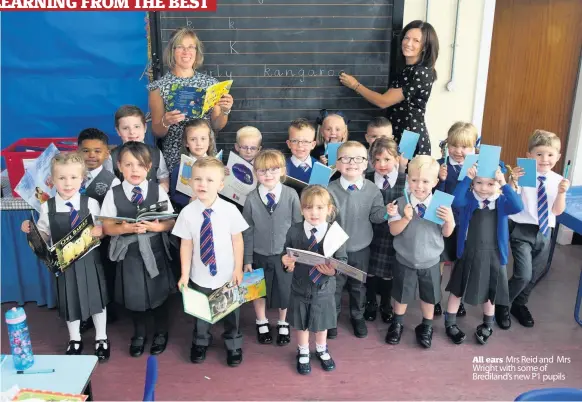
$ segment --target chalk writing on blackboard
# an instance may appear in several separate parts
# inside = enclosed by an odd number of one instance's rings
[[[306,69],[302,68],[296,69],[273,69],[264,64],[264,70],[263,77],[300,77],[300,82],[304,82],[305,76],[312,77],[321,77],[325,76],[332,77],[336,76],[335,70],[322,68],[318,69]]]

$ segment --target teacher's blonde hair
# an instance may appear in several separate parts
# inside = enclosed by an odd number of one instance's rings
[[[190,36],[195,42],[196,46],[196,56],[193,69],[197,69],[203,64],[204,54],[203,46],[195,31],[192,28],[184,27],[173,32],[165,48],[163,56],[164,63],[171,71],[176,67],[175,58],[175,48],[182,43],[183,39]]]

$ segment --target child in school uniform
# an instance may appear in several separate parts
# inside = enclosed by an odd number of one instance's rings
[[[336,365],[329,352],[327,345],[327,330],[337,327],[337,321],[335,301],[336,272],[333,267],[325,265],[312,266],[296,263],[294,258],[285,254],[288,247],[323,254],[323,243],[329,227],[333,223],[335,215],[335,209],[332,198],[328,191],[321,186],[308,186],[301,194],[301,210],[305,220],[292,225],[287,233],[282,259],[283,264],[287,271],[293,272],[289,313],[291,325],[296,329],[298,341],[297,362],[297,370],[299,374],[307,374],[311,373],[309,338],[310,333],[315,333],[315,340],[316,346],[315,353],[324,371],[331,371],[335,369]],[[348,260],[345,243],[332,255],[335,259],[345,262]]]
[[[195,119],[186,123],[183,129],[182,140],[182,153],[195,160],[202,157],[209,156],[214,156],[214,138],[210,124],[207,119]],[[173,170],[170,176],[170,198],[177,212],[179,212],[190,202],[191,197],[176,190],[180,167],[179,163]]]
[[[139,107],[131,105],[124,105],[117,110],[114,117],[116,130],[121,139],[123,144],[130,141],[144,142],[147,128],[145,115]],[[160,185],[166,194],[169,190],[170,172],[169,172],[165,161],[160,149],[154,146],[146,145],[150,151],[152,162],[152,167],[148,173],[147,180],[152,180]],[[121,147],[116,147],[111,151],[111,155],[107,163],[112,165],[112,171],[120,180],[124,180],[122,174],[118,167],[119,155]]]
[[[570,185],[569,180],[552,171],[561,156],[561,141],[556,134],[547,131],[536,129],[529,139],[527,157],[536,159],[536,188],[530,187],[521,187],[517,189],[525,206],[522,211],[509,217],[510,242],[514,263],[512,278],[508,281],[509,291],[509,303],[505,305],[497,304],[495,314],[497,324],[503,329],[508,329],[511,325],[510,312],[523,327],[534,327],[534,320],[527,306],[530,294],[545,268],[548,258],[552,228],[555,227],[556,217],[564,212],[566,205],[566,193]],[[517,184],[517,179],[525,173],[521,168],[515,167],[513,171],[513,182]]]
[[[315,137],[315,127],[306,119],[300,118],[292,121],[288,129],[288,139],[286,142],[290,150],[292,155],[287,159],[286,164],[287,175],[298,180],[308,183],[310,179],[313,166],[317,160],[310,155],[316,144]]]
[[[381,295],[380,312],[383,322],[388,323],[392,321],[393,311],[391,303],[392,283],[392,267],[395,261],[395,253],[393,245],[393,237],[390,233],[389,226],[384,222],[377,224],[373,224],[373,237],[370,246],[370,257],[366,285],[366,301],[364,317],[367,321],[374,321],[377,317],[378,306],[377,299],[377,293]],[[374,183],[382,193],[384,205],[388,205],[403,194],[405,188],[406,176],[404,172],[408,161],[398,155],[398,145],[394,140],[387,137],[380,137],[373,142],[369,153],[375,172],[366,174],[366,179]]]
[[[336,143],[348,141],[348,121],[343,112],[339,111],[333,112],[329,112],[325,109],[321,109],[320,115],[317,119],[317,128],[316,140],[317,144],[311,152],[311,156],[324,165],[328,165],[327,148],[327,143]]]
[[[112,187],[121,183],[114,174],[103,167],[104,161],[109,157],[108,138],[106,134],[100,130],[95,128],[88,128],[81,131],[78,137],[78,148],[84,160],[87,171],[86,177],[81,186],[80,193],[98,201],[100,208],[108,190]],[[115,266],[108,258],[109,237],[104,237],[101,241],[99,248],[106,278],[108,294],[112,296],[114,294]],[[117,317],[113,302],[108,305],[108,311],[107,318],[110,323],[114,321]],[[83,333],[93,327],[92,318],[82,322],[80,331]]]
[[[367,151],[363,144],[355,141],[349,141],[340,146],[336,166],[342,177],[329,183],[328,190],[333,198],[338,211],[339,221],[349,237],[346,244],[348,259],[348,264],[367,273],[370,256],[370,247],[373,237],[373,223],[379,224],[386,221],[387,208],[384,204],[382,195],[378,187],[372,182],[364,178],[363,174],[367,165]],[[363,314],[364,310],[365,292],[364,285],[355,279],[341,274],[337,276],[336,297],[336,309],[338,318],[341,310],[341,298],[344,287],[348,288],[350,299],[350,311],[351,323],[356,337],[361,338],[366,337],[368,332]],[[328,331],[328,338],[332,339],[337,336],[337,328],[333,328]]]
[[[368,156],[368,167],[365,173],[367,174],[372,173],[372,175],[375,171],[373,164],[373,158],[370,153],[372,145],[377,139],[382,138],[386,138],[393,139],[393,132],[392,123],[387,118],[382,116],[378,116],[369,121],[367,127],[365,138],[368,144],[369,155]]]
[[[475,335],[479,344],[486,344],[493,331],[495,303],[507,304],[509,297],[506,267],[509,253],[509,241],[508,216],[517,213],[523,209],[523,203],[517,194],[506,182],[500,167],[496,170],[495,179],[476,176],[478,170],[474,166],[468,169],[467,175],[454,191],[453,209],[457,211],[458,231],[466,236],[458,238],[457,256],[458,260],[454,267],[446,290],[450,292],[445,315],[445,323],[446,333],[453,343],[460,344],[465,340],[465,334],[456,323],[457,310],[462,297],[469,305],[483,305],[483,323],[476,328]]]
[[[415,157],[408,165],[408,184],[411,194],[399,198],[388,206],[390,232],[394,236],[393,245],[396,252],[396,263],[393,268],[393,284],[394,316],[385,340],[389,344],[399,344],[403,330],[403,320],[408,304],[414,300],[417,286],[421,303],[422,323],[415,328],[417,343],[426,348],[431,348],[433,331],[432,324],[435,304],[440,298],[440,257],[444,247],[443,237],[449,237],[454,230],[455,222],[451,208],[442,206],[437,209],[436,215],[445,222],[441,225],[422,218],[432,199],[432,190],[438,183],[439,163],[427,154]]]
[[[147,319],[152,314],[154,323],[154,335],[149,354],[155,355],[163,353],[168,343],[168,310],[166,301],[171,291],[175,290],[175,281],[170,265],[168,232],[173,228],[175,221],[171,219],[160,221],[145,221],[133,223],[103,220],[105,234],[111,236],[109,251],[110,260],[118,262],[115,283],[115,301],[131,312],[134,326],[134,331],[128,352],[133,358],[143,355],[147,339]],[[167,201],[167,212],[172,213],[173,209],[167,194],[159,184],[147,179],[148,173],[152,166],[152,158],[148,146],[138,141],[128,141],[121,146],[119,151],[118,168],[124,179],[121,185],[114,186],[106,195],[102,207],[102,215],[108,217],[117,217],[136,218],[138,209],[147,208],[159,202]]]
[[[443,145],[448,153],[448,157],[445,162],[445,155],[438,161],[440,166],[438,190],[449,194],[453,194],[459,182],[458,178],[463,166],[466,156],[475,154],[476,146],[478,135],[477,129],[473,124],[459,121],[453,124],[449,129],[447,137]],[[452,235],[445,239],[445,247],[440,268],[441,276],[441,283],[445,261],[454,264],[457,258],[457,229],[455,228]],[[463,317],[467,314],[463,303],[461,302],[457,313],[457,317]],[[435,315],[439,316],[443,314],[440,300],[435,306]],[[454,208],[453,213],[456,223],[458,220],[458,214]]]
[[[66,320],[70,338],[66,351],[66,355],[80,355],[83,350],[83,343],[80,332],[81,321],[92,317],[95,327],[95,354],[101,362],[109,360],[111,345],[106,333],[107,317],[106,305],[109,301],[105,277],[98,250],[92,250],[70,266],[56,278],[59,315]],[[57,195],[41,205],[41,211],[37,225],[43,239],[54,244],[63,238],[91,213],[94,217],[100,214],[100,208],[97,201],[79,193],[86,170],[82,157],[77,153],[60,153],[51,160],[51,173],[53,182],[57,190]],[[91,237],[102,237],[102,226],[96,225],[91,231]],[[30,233],[30,220],[22,223],[22,232]]]
[[[249,227],[245,220],[235,206],[218,197],[218,192],[224,187],[224,165],[217,158],[205,157],[197,160],[193,167],[191,185],[197,198],[185,207],[179,215],[173,234],[181,238],[181,277],[178,283],[178,287],[188,286],[207,295],[231,281],[238,285],[242,282],[244,248],[242,232]],[[239,324],[240,311],[237,309],[222,319],[224,327],[223,337],[227,351],[227,364],[232,367],[240,365],[243,359],[242,343],[243,339]],[[212,324],[200,319],[195,319],[195,323],[190,358],[192,364],[205,362],[207,350],[212,340],[211,330]]]
[[[254,169],[260,185],[247,196],[243,211],[243,216],[250,227],[243,233],[244,245],[244,272],[250,272],[254,269],[263,268],[265,274],[267,297],[253,300],[256,317],[257,340],[260,344],[272,344],[271,328],[266,315],[266,308],[279,308],[279,317],[277,325],[277,345],[282,346],[287,345],[290,341],[289,325],[286,320],[292,274],[284,270],[281,261],[281,255],[284,250],[285,237],[291,225],[301,221],[301,209],[298,195],[293,189],[282,184],[285,179],[285,159],[282,153],[276,150],[264,150],[259,153],[254,162]]]

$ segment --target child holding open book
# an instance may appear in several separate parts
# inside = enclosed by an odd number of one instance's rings
[[[101,362],[109,359],[111,346],[106,333],[106,306],[109,300],[104,272],[98,248],[94,249],[75,262],[57,277],[57,293],[59,314],[66,320],[70,338],[66,351],[66,355],[80,355],[83,350],[80,328],[81,321],[92,317],[95,327],[95,354]],[[79,190],[86,173],[86,168],[81,155],[74,153],[59,153],[51,161],[51,172],[52,180],[57,190],[57,195],[41,205],[41,211],[37,227],[44,240],[56,243],[68,234],[91,213],[94,217],[100,214],[99,203],[95,200],[80,194]],[[102,237],[102,226],[95,226],[90,233],[92,237]],[[22,223],[22,232],[30,233],[30,220]]]
[[[309,334],[314,332],[316,345],[315,354],[325,371],[335,370],[335,363],[331,356],[327,347],[327,330],[337,327],[335,292],[336,284],[336,270],[329,265],[308,266],[304,264],[295,263],[295,259],[285,254],[288,247],[323,254],[323,246],[326,235],[335,216],[335,209],[332,197],[326,189],[320,186],[310,186],[303,190],[301,197],[301,211],[305,219],[303,223],[294,223],[287,233],[282,259],[285,269],[293,272],[289,310],[290,323],[297,331],[298,344],[297,363],[297,370],[299,374],[309,374],[311,370],[309,343]],[[348,260],[345,243],[334,254],[335,259],[345,262]]]

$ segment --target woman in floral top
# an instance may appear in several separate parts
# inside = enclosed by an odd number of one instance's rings
[[[431,154],[431,143],[425,123],[425,115],[426,105],[430,96],[433,83],[437,77],[435,68],[439,47],[438,38],[434,29],[431,24],[417,20],[409,23],[403,30],[400,51],[406,62],[406,66],[391,84],[389,90],[382,94],[371,90],[358,82],[356,78],[344,73],[340,75],[341,83],[361,95],[369,102],[381,108],[393,107],[388,116],[393,126],[393,133],[395,140],[399,143],[404,130],[408,130],[420,134],[415,154]]]
[[[187,28],[181,28],[173,33],[164,52],[164,62],[170,70],[164,76],[148,85],[149,95],[149,106],[151,111],[153,132],[155,136],[163,139],[162,146],[162,153],[170,172],[179,164],[183,128],[188,118],[178,110],[171,110],[167,101],[173,87],[180,86],[198,87],[204,89],[218,82],[215,78],[195,71],[202,65],[204,56],[202,44],[194,30]],[[202,118],[210,119],[211,125],[215,132],[220,130],[226,125],[233,103],[232,95],[227,94],[222,96],[217,105]]]

